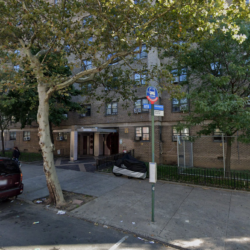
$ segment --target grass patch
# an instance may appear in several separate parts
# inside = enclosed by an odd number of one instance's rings
[[[19,158],[20,161],[29,162],[38,161],[42,161],[43,159],[42,155],[41,153],[25,152],[21,152],[21,154]],[[5,157],[13,158],[12,157],[13,151],[6,151],[5,153]],[[1,155],[2,157],[2,154]]]

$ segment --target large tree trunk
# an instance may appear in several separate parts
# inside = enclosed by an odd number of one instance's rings
[[[50,136],[52,144],[54,144],[53,131],[52,127],[52,123],[53,122],[49,121],[50,132]]]
[[[3,156],[5,156],[5,152],[4,141],[4,130],[1,130],[1,134],[2,148],[2,152]]]
[[[228,177],[230,176],[231,160],[231,151],[232,139],[229,135],[227,138],[226,136],[227,144],[226,159],[225,165],[226,175]]]
[[[47,94],[46,91],[46,87],[41,84],[38,84],[39,105],[38,110],[37,118],[39,126],[38,134],[40,138],[39,141],[43,156],[43,160],[44,170],[46,176],[47,184],[50,196],[50,201],[54,202],[58,208],[59,207],[65,205],[65,202],[60,184],[57,175],[54,163],[54,159],[53,154],[54,146],[51,141],[50,135],[49,120],[49,100],[46,101]]]

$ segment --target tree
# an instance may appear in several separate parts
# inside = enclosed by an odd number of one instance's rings
[[[15,117],[15,122],[21,122],[21,128],[23,128],[27,125],[31,125],[35,121],[37,120],[37,113],[39,104],[38,97],[38,93],[34,90],[37,86],[37,82],[35,77],[28,71],[25,74],[25,84],[30,88],[22,89],[16,89],[10,90],[7,94],[7,98],[14,100],[19,105],[14,105],[8,108],[8,113]],[[68,119],[65,115],[67,112],[72,110],[77,111],[81,111],[82,107],[80,103],[72,102],[72,97],[81,95],[82,91],[77,89],[72,85],[59,93],[55,91],[50,98],[49,103],[49,120],[50,134],[52,143],[54,143],[52,129],[52,124],[58,126],[59,126],[62,121]],[[71,71],[67,65],[68,61],[64,53],[63,55],[54,53],[54,54],[49,55],[46,61],[47,65],[46,65],[49,69],[48,75],[50,76],[54,73],[63,76],[71,76]],[[33,50],[32,54],[38,53],[38,50]],[[39,61],[43,61],[43,56],[39,57]],[[65,65],[61,66],[60,62],[63,61]]]
[[[106,77],[111,77],[112,71],[110,65],[119,61],[118,68],[126,67],[125,73],[120,75],[119,81],[124,78],[129,70],[136,70],[131,64],[133,57],[141,52],[143,44],[147,45],[147,50],[154,48],[165,49],[178,39],[184,39],[193,42],[202,35],[203,31],[208,29],[212,32],[217,29],[218,23],[209,22],[212,16],[228,15],[230,19],[225,25],[235,36],[238,31],[234,21],[235,15],[243,15],[248,19],[248,10],[242,2],[228,6],[223,0],[211,1],[204,0],[196,1],[190,0],[184,1],[159,1],[155,3],[146,1],[141,1],[105,0],[73,0],[69,1],[63,0],[56,5],[44,0],[11,0],[0,2],[0,21],[2,25],[0,33],[0,44],[2,49],[10,52],[13,65],[23,62],[23,69],[16,73],[14,81],[9,81],[8,86],[25,87],[24,72],[29,70],[37,80],[37,90],[39,98],[39,105],[37,117],[39,128],[40,145],[42,150],[44,161],[44,170],[50,195],[50,199],[60,206],[65,203],[55,169],[52,151],[54,146],[51,142],[49,134],[49,99],[55,91],[60,92],[77,81],[87,86],[90,81],[94,81],[92,94],[98,98],[110,99],[112,95],[106,94],[96,96],[97,90],[100,86],[96,79]],[[83,68],[80,72],[69,77],[56,74],[47,75],[50,70],[46,65],[46,61],[50,53],[64,53],[65,47],[68,55],[74,58],[69,65],[72,69],[86,60],[90,60],[94,66],[90,69]],[[130,94],[131,84],[122,85],[115,91],[117,98],[126,98]],[[152,75],[154,81],[158,83],[158,78],[161,71]],[[33,55],[31,50],[35,47],[39,49],[38,53]],[[245,38],[239,35],[234,38],[241,40]],[[13,51],[20,50],[20,56]],[[43,55],[42,63],[38,59]],[[2,64],[7,65],[3,57]],[[105,69],[109,69],[105,75]],[[113,71],[119,73],[119,69]],[[132,89],[132,94],[136,93]]]
[[[179,65],[186,65],[188,69],[189,80],[183,85],[188,85],[189,91],[187,96],[190,101],[190,109],[183,117],[184,122],[179,127],[189,127],[198,125],[202,128],[198,131],[198,135],[209,135],[214,133],[215,129],[219,129],[226,137],[227,148],[226,155],[226,172],[230,173],[230,167],[232,136],[238,132],[241,134],[237,139],[243,142],[250,142],[250,109],[249,105],[250,87],[250,31],[248,23],[241,23],[241,32],[246,35],[247,39],[241,44],[237,43],[232,37],[226,35],[221,31],[216,32],[214,35],[210,35],[209,39],[203,41],[197,44],[197,47],[190,50],[184,53],[180,53],[178,59]]]

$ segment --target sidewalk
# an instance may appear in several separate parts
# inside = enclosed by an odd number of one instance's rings
[[[65,190],[95,196],[97,198],[71,212],[72,215],[81,218],[122,229],[128,231],[160,240],[164,242],[190,249],[200,249],[204,250],[211,249],[221,250],[250,249],[250,193],[237,191],[215,189],[206,187],[198,187],[159,181],[156,185],[155,196],[155,222],[151,223],[151,184],[146,180],[128,179],[124,177],[119,178],[109,174],[94,173],[60,169],[57,169],[58,176],[63,190]],[[45,178],[42,169],[42,165],[38,166],[27,164],[23,166],[24,182],[25,186],[23,195],[19,198],[30,200],[48,195]]]

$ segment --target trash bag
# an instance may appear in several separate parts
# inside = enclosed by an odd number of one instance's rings
[[[117,176],[125,175],[130,177],[139,178],[145,179],[147,175],[147,168],[144,162],[138,160],[131,156],[131,154],[127,154],[122,157],[122,158],[117,160],[113,168],[113,173]]]

